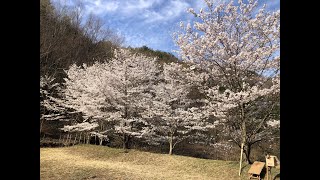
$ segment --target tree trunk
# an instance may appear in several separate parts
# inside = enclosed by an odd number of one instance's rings
[[[65,134],[64,143],[67,143],[68,138],[69,134],[67,134],[66,136]]]
[[[67,134],[66,143],[67,145],[69,140],[70,135],[71,134]]]
[[[79,145],[81,142],[81,136],[82,132],[80,132],[79,141]]]
[[[71,144],[72,134],[70,134],[68,142],[69,146]]]
[[[75,134],[75,138],[73,144],[74,146],[76,144],[77,136],[77,134]]]
[[[252,164],[251,160],[250,159],[251,149],[251,145],[247,145],[246,148],[245,153],[247,161],[248,164]]]
[[[99,141],[99,145],[102,145],[103,139],[104,138],[100,138]]]
[[[67,134],[66,142],[64,143],[68,144],[70,134]]]
[[[123,142],[123,150],[127,149],[126,148],[126,139],[124,131],[123,134],[123,140],[122,138]]]
[[[169,140],[169,147],[170,145],[169,151],[169,155],[172,155],[173,145],[173,136],[171,133]]]
[[[126,143],[125,141],[126,145],[126,149],[129,149],[130,147],[129,143],[130,141],[130,137],[131,139],[130,135],[126,135]]]
[[[44,118],[42,121],[41,119],[40,128],[40,134],[41,134],[44,121],[46,120]]]
[[[91,134],[87,133],[87,144],[90,144],[90,135]]]
[[[241,148],[240,161],[239,176],[241,175],[242,164],[243,150],[244,146],[246,142],[246,123],[244,113],[244,106],[245,105],[241,104],[241,118],[242,122],[241,127],[241,133],[242,139]]]
[[[64,134],[62,138],[62,143],[66,143],[65,142],[66,135]]]

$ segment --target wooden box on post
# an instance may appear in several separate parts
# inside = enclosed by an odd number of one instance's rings
[[[275,167],[276,165],[276,161],[275,156],[270,156],[266,158],[266,165],[270,167]]]

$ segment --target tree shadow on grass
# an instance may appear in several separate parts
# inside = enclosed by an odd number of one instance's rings
[[[275,176],[273,179],[273,180],[280,179],[280,173],[279,173],[276,175]]]
[[[264,167],[261,172],[260,175],[261,179],[265,179],[266,175],[266,168]]]
[[[246,167],[250,165],[251,164],[246,164],[242,166],[241,171],[242,173],[243,171]]]
[[[266,168],[263,168],[263,169],[260,174],[261,179],[265,179],[266,177]],[[274,176],[272,176],[272,180],[275,180],[280,179],[280,173],[279,173]]]
[[[248,173],[244,171],[247,166],[250,166],[250,164],[244,164],[241,168],[240,174],[241,172],[241,174],[244,173]]]

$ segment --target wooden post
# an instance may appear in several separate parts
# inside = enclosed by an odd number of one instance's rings
[[[269,180],[268,176],[269,172],[268,168],[269,170],[269,168],[266,164],[266,173],[267,177],[266,175],[267,179],[268,180]]]
[[[271,179],[272,180],[271,168],[273,168],[271,166],[267,166],[267,180]]]
[[[244,143],[242,143],[241,146],[241,151],[240,158],[240,162],[239,175],[240,177],[241,173],[242,163],[243,151]]]
[[[271,179],[272,180],[271,168],[273,167],[266,165],[266,178],[267,180]]]

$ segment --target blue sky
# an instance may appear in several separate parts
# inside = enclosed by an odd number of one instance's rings
[[[172,36],[172,32],[179,30],[179,22],[182,21],[186,22],[193,21],[195,17],[186,11],[189,8],[193,8],[197,11],[201,8],[206,6],[204,0],[82,0],[84,7],[84,14],[86,15],[92,13],[97,16],[101,17],[105,24],[107,26],[125,37],[125,46],[138,47],[145,45],[153,49],[169,52],[178,55],[172,51],[179,49],[175,45]],[[280,0],[259,0],[259,6],[267,3],[267,9],[272,10],[276,10],[280,8]],[[51,0],[54,2],[60,1],[62,3],[70,6],[74,5],[77,0]]]

